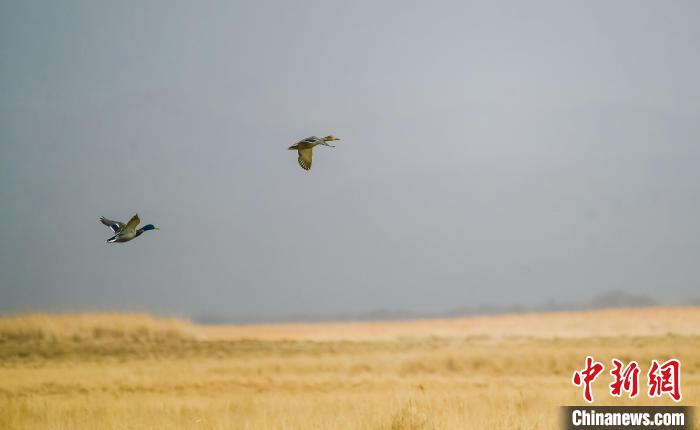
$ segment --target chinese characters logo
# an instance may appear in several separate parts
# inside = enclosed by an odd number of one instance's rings
[[[661,364],[656,360],[652,360],[647,376],[648,397],[660,397],[666,394],[678,403],[682,397],[680,383],[680,370],[681,364],[678,359],[671,359]],[[639,364],[635,361],[631,361],[626,365],[620,360],[613,358],[612,363],[613,367],[609,372],[612,378],[608,388],[612,397],[621,397],[625,392],[630,399],[637,397],[639,393],[639,377],[641,370]],[[572,379],[573,386],[583,387],[583,398],[589,403],[593,402],[592,385],[606,367],[601,362],[597,362],[592,356],[586,356],[585,367],[574,372]]]

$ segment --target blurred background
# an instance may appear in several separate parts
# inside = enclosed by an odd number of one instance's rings
[[[197,2],[0,2],[0,312],[112,310],[187,316],[207,322],[455,314],[483,311],[572,308],[589,306],[698,303],[700,237],[700,80],[700,4],[692,1],[488,2]],[[126,244],[104,244],[111,232],[97,221],[100,216],[126,221],[134,214],[162,228]],[[312,172],[303,171],[288,146],[308,135],[340,136],[337,148],[317,148]]]

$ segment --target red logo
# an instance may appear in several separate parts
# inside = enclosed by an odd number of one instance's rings
[[[682,397],[680,383],[680,359],[670,359],[662,364],[656,360],[652,360],[647,376],[649,397],[660,397],[664,394],[668,394],[676,402],[680,401]],[[621,397],[625,391],[630,399],[639,395],[639,383],[640,367],[636,361],[632,361],[625,366],[623,362],[613,357],[612,362],[613,366],[609,373],[612,377],[612,381],[609,385],[610,394],[614,397]],[[583,398],[589,403],[593,402],[592,385],[605,368],[603,364],[594,360],[592,356],[587,356],[584,369],[574,371],[572,382],[574,386],[583,387]]]
[[[639,375],[640,371],[637,361],[630,362],[623,370],[623,363],[617,359],[611,359],[614,367],[609,373],[614,377],[614,381],[609,386],[611,395],[619,398],[622,394],[622,390],[628,392],[629,398],[635,398],[639,393]]]
[[[572,381],[574,385],[579,386],[584,385],[584,390],[583,397],[589,403],[593,401],[593,398],[591,390],[591,385],[604,369],[604,364],[597,362],[590,356],[586,356],[586,367],[580,371],[574,372],[573,379]]]
[[[680,368],[681,364],[679,360],[675,359],[671,359],[660,365],[657,360],[652,360],[651,367],[647,375],[649,388],[648,393],[649,397],[661,397],[664,393],[668,394],[673,400],[677,402],[681,400],[682,396],[680,389]]]

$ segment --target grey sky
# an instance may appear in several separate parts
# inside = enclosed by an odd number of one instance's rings
[[[581,300],[611,289],[643,293],[669,303],[699,297],[700,263],[700,56],[700,3],[692,1],[382,2],[74,2],[2,1],[0,13],[0,311],[105,309],[139,310],[190,315],[207,312],[234,315],[358,312],[381,307],[429,311],[492,302],[532,304],[546,299]],[[125,245],[105,245],[109,232],[96,220],[102,215],[126,221],[134,213],[162,228]],[[342,139],[336,148],[317,148],[311,173],[301,170],[288,146],[304,136],[333,133]]]

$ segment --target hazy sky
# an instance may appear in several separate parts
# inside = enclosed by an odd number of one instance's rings
[[[486,303],[531,304],[547,300],[583,300],[612,289],[647,294],[669,304],[700,296],[700,5],[697,1],[347,2],[0,1],[0,312],[39,310],[142,310],[170,314],[274,315],[351,313],[380,308],[432,311]],[[137,211],[142,221],[162,227],[126,244],[104,244],[110,232],[97,221],[101,215],[125,221]],[[332,133],[342,138],[336,148],[317,148],[312,172],[303,171],[287,147],[302,137]]]

